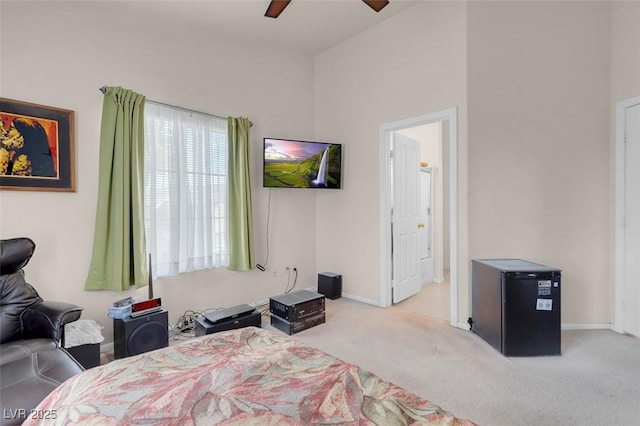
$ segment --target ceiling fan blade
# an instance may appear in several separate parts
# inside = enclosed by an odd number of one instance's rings
[[[264,17],[277,18],[281,14],[283,10],[287,7],[291,0],[272,0],[269,5],[265,13]]]
[[[389,4],[389,0],[363,0],[363,2],[367,4],[370,7],[376,12],[380,12],[383,8]]]

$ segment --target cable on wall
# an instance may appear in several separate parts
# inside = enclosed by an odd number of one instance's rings
[[[287,286],[284,293],[288,293],[295,289],[297,281],[298,275],[297,268],[295,267],[293,268],[294,276],[293,284],[289,287],[290,286],[291,270],[287,267],[288,278],[287,281]]]
[[[264,272],[268,264],[269,258],[269,227],[270,219],[271,201],[272,189],[269,189],[269,193],[267,211],[266,234],[266,259],[263,265],[259,264],[256,264],[257,269]]]

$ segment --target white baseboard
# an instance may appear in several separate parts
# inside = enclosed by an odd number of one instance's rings
[[[359,302],[379,307],[382,307],[381,303],[378,301],[370,299],[365,298],[351,294],[342,292],[342,297]]]
[[[382,306],[379,301],[374,300],[365,298],[351,294],[342,292],[341,297],[363,303],[379,307],[383,307]],[[308,287],[307,290],[317,292],[317,288],[315,287]]]
[[[432,281],[427,282],[423,282],[420,287],[424,287],[433,284],[440,284],[445,282],[445,279],[443,278],[436,278],[438,277],[434,278],[433,277]]]
[[[609,330],[613,330],[613,324],[603,323],[602,324],[596,323],[561,323],[561,330],[597,330],[602,329]]]
[[[112,342],[108,342],[110,343],[101,344],[100,347],[100,352],[102,353],[113,352],[114,350],[114,343]]]
[[[268,305],[270,301],[268,300],[270,299],[264,299],[257,302],[251,303],[249,303],[250,306],[254,308],[257,308],[264,305]]]
[[[471,329],[470,325],[467,323],[457,323],[456,327],[460,329],[467,330],[465,331],[470,331]]]

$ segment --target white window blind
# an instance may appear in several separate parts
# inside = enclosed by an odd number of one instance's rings
[[[185,272],[208,268],[228,266],[228,231],[227,208],[228,154],[227,119],[147,101],[145,108],[145,180],[145,219],[147,247],[152,256],[154,276],[170,276]]]

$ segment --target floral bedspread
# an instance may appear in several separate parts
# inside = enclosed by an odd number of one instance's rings
[[[325,424],[356,425],[402,425],[406,424],[473,425],[470,421],[459,419],[435,405],[354,365],[347,363],[285,335],[254,327],[249,327],[201,337],[178,345],[119,360],[85,371],[62,384],[37,407],[36,411],[50,414],[41,424],[134,425],[304,425]],[[38,419],[30,419],[24,425],[38,424]]]

